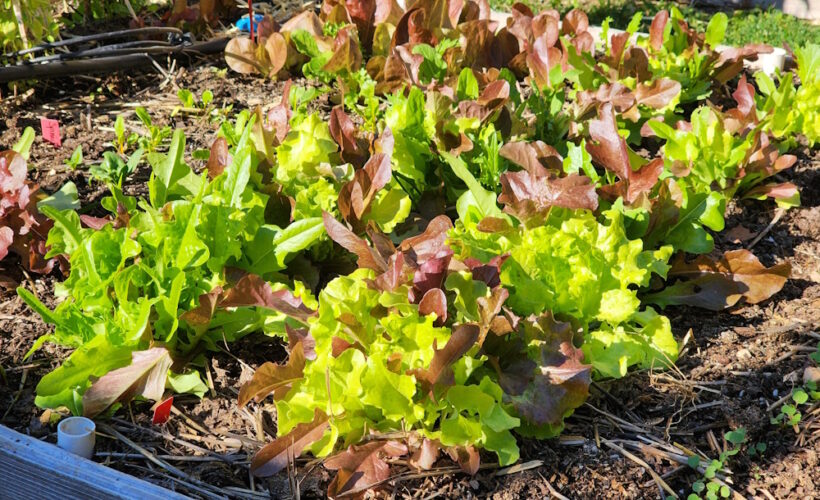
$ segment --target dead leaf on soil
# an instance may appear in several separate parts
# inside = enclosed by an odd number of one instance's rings
[[[408,451],[407,446],[395,441],[372,441],[359,446],[350,446],[345,450],[332,456],[325,460],[324,466],[329,469],[338,471],[336,476],[330,484],[328,490],[328,496],[332,498],[348,492],[362,492],[384,481],[390,477],[390,469],[388,464],[383,460],[382,456],[395,457],[406,455]]]
[[[737,244],[743,243],[753,238],[755,234],[743,225],[738,225],[728,230],[725,234],[727,241]]]
[[[304,448],[321,439],[329,424],[328,415],[316,408],[313,421],[308,423],[299,424],[287,434],[276,439],[259,450],[254,456],[251,462],[251,473],[258,477],[268,477],[286,468],[290,460],[294,459],[300,456]]]
[[[748,250],[726,251],[719,261],[714,261],[704,254],[688,264],[682,254],[678,255],[667,275],[670,281],[678,277],[678,281],[660,292],[646,296],[645,299],[664,307],[668,305],[688,305],[718,311],[735,305],[742,299],[751,304],[762,302],[780,291],[791,273],[791,266],[787,261],[767,268]]]

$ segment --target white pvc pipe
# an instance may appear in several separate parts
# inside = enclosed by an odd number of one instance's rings
[[[83,417],[76,416],[64,419],[58,425],[58,447],[77,455],[85,458],[90,459],[93,455],[95,443],[95,423],[90,419]]]

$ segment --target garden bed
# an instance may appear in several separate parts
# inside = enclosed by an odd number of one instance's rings
[[[764,498],[803,498],[818,494],[817,468],[820,455],[820,407],[808,406],[797,431],[769,423],[793,388],[799,384],[820,336],[820,150],[797,146],[797,163],[778,178],[800,186],[802,206],[781,212],[772,202],[732,202],[726,213],[726,230],[715,235],[715,257],[727,250],[750,248],[766,267],[789,261],[793,274],[781,291],[766,301],[717,313],[679,306],[667,309],[675,338],[685,340],[675,369],[635,371],[622,379],[592,383],[589,400],[569,417],[560,438],[545,440],[519,438],[521,457],[517,466],[501,469],[492,453],[483,456],[481,469],[472,477],[444,458],[430,470],[417,472],[398,459],[381,494],[423,499],[431,496],[511,498],[565,496],[572,498],[598,498],[603,490],[621,498],[658,497],[657,473],[674,491],[684,495],[699,477],[685,464],[675,463],[669,456],[696,451],[715,458],[726,446],[723,433],[741,427],[747,429],[747,443],[767,443],[762,457],[736,456],[730,464],[732,487],[739,495]],[[203,370],[209,389],[205,398],[177,395],[169,422],[152,426],[150,403],[132,403],[98,429],[97,460],[113,468],[191,496],[282,497],[292,494],[293,479],[299,482],[300,495],[308,498],[325,496],[332,474],[311,458],[297,458],[295,470],[256,480],[249,473],[250,456],[276,436],[275,411],[269,402],[237,405],[239,389],[265,361],[284,362],[287,358],[286,342],[254,333],[234,343],[220,345]],[[227,72],[222,57],[202,60],[191,66],[161,74],[119,75],[39,83],[0,104],[4,123],[0,131],[0,151],[12,147],[28,125],[38,130],[41,115],[60,120],[63,128],[63,147],[57,150],[38,135],[31,149],[29,178],[51,193],[69,180],[75,183],[86,215],[103,216],[99,203],[108,189],[89,177],[87,168],[69,169],[64,163],[77,145],[83,145],[84,165],[98,164],[114,138],[115,117],[123,116],[128,127],[140,128],[133,109],[144,106],[156,124],[186,131],[186,159],[198,149],[209,149],[218,131],[197,109],[178,111],[177,89],[189,89],[196,96],[213,91],[213,109],[247,109],[279,103],[284,84]],[[0,298],[0,365],[6,371],[0,387],[1,424],[51,443],[55,441],[54,413],[35,408],[34,387],[40,379],[62,362],[70,351],[47,344],[27,360],[22,356],[49,328],[14,292],[15,281],[23,284],[50,308],[55,308],[54,285],[62,279],[57,272],[42,277],[26,273],[9,258],[0,263],[0,275],[8,278]],[[123,192],[146,197],[150,168],[143,164],[124,181]],[[333,103],[322,99],[311,104],[325,118]],[[187,161],[196,172],[205,170],[205,160]],[[144,451],[154,454],[161,464],[146,459]],[[297,78],[294,84],[313,85]]]
[[[766,408],[791,390],[794,377],[809,362],[804,349],[781,360],[793,347],[815,345],[820,312],[820,153],[801,147],[797,165],[786,177],[802,187],[802,208],[790,210],[769,228],[776,211],[772,205],[753,203],[731,209],[715,251],[741,248],[766,231],[753,249],[767,266],[788,259],[793,265],[793,278],[771,301],[732,312],[706,313],[681,307],[670,314],[674,334],[680,338],[693,333],[676,371],[654,374],[638,373],[592,390],[589,405],[577,410],[561,439],[522,443],[522,462],[543,461],[536,468],[498,477],[495,469],[480,471],[475,478],[443,469],[441,476],[404,480],[387,490],[401,495],[492,496],[499,499],[549,495],[551,487],[571,498],[595,498],[604,489],[622,498],[657,497],[657,488],[647,470],[602,443],[624,433],[641,434],[617,424],[618,419],[640,427],[645,435],[712,453],[707,435],[745,425],[754,440],[769,444],[764,460],[742,459],[733,469],[738,492],[763,497],[762,489],[779,498],[801,498],[816,493],[820,487],[815,475],[820,449],[816,426],[799,433],[771,426]],[[194,478],[216,486],[249,489],[248,456],[273,434],[273,424],[257,405],[242,409],[235,404],[238,388],[262,362],[285,360],[286,352],[279,341],[255,335],[214,356],[210,366],[215,394],[202,399],[180,397],[175,404],[180,411],[161,429],[152,426],[144,404],[111,425]],[[52,191],[70,179],[78,185],[84,205],[99,199],[104,189],[89,180],[85,170],[70,171],[62,165],[76,145],[83,144],[86,163],[96,163],[115,133],[99,131],[112,125],[115,116],[143,104],[157,119],[188,131],[190,150],[210,144],[215,131],[196,116],[168,116],[177,101],[173,84],[160,88],[162,76],[148,74],[132,77],[124,75],[39,84],[28,97],[2,102],[6,128],[0,135],[0,147],[14,144],[26,126],[37,126],[41,114],[60,119],[65,134],[63,148],[57,149],[38,136],[32,150],[33,178]],[[0,300],[0,364],[6,369],[6,381],[0,388],[3,407],[15,402],[1,422],[15,430],[56,443],[56,428],[42,423],[43,412],[34,406],[34,386],[66,354],[65,350],[48,346],[26,361],[21,357],[48,327],[8,288]],[[217,58],[179,72],[173,82],[196,93],[212,89],[217,106],[232,104],[239,109],[276,101],[282,84],[233,75],[222,78],[213,70],[224,66]],[[116,469],[190,495],[198,494],[169,478],[168,472],[154,466],[152,471],[137,451],[101,432],[97,460]],[[329,474],[302,461],[299,476],[303,498],[322,496]],[[54,277],[32,279],[43,300],[51,306]],[[85,128],[89,93],[104,88],[100,102],[91,108],[92,129]],[[693,478],[686,470],[667,479],[674,488],[687,489]],[[272,479],[272,491],[284,495],[290,491],[286,475]],[[660,475],[675,469],[665,462],[653,462],[652,456],[643,456]],[[136,175],[126,185],[134,193],[144,188],[144,176]],[[187,444],[210,451],[206,455]],[[257,480],[258,491],[268,489]],[[178,462],[166,456],[183,456]],[[203,457],[198,462],[183,457]]]

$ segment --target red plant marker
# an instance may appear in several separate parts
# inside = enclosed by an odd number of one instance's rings
[[[57,147],[61,147],[61,138],[60,134],[59,123],[57,120],[41,117],[40,121],[43,138]]]
[[[160,425],[165,423],[169,419],[172,405],[173,405],[173,396],[171,396],[163,401],[155,405],[154,410],[152,421],[152,425]]]
[[[249,0],[248,3],[249,26],[250,32],[250,38],[253,42],[254,38],[254,24],[253,9],[252,0]]]

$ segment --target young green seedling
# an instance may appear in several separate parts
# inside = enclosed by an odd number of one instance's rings
[[[155,152],[171,137],[172,133],[171,127],[166,125],[161,127],[154,124],[148,112],[142,107],[137,107],[134,112],[140,121],[148,130],[148,135],[140,135],[137,141],[139,147],[150,153]]]
[[[694,455],[689,457],[688,464],[691,468],[702,472],[703,477],[692,484],[692,492],[686,500],[698,500],[702,498],[709,500],[716,500],[720,498],[728,498],[731,494],[731,488],[718,478],[718,474],[723,472],[729,458],[739,453],[746,438],[746,431],[743,427],[725,434],[724,439],[733,446],[720,453],[718,459],[713,459],[705,467],[700,456]]]
[[[65,165],[69,167],[71,170],[75,170],[78,167],[83,164],[83,156],[82,145],[78,145],[75,149],[70,157],[64,161]]]

